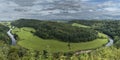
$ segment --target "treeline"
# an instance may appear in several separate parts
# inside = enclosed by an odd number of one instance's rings
[[[12,25],[20,28],[23,27],[31,27],[35,29],[36,31],[34,34],[44,39],[54,39],[66,42],[84,42],[93,40],[97,38],[98,36],[98,34],[95,30],[87,28],[82,28],[74,27],[70,24],[65,23],[61,23],[48,21],[43,21],[28,19],[22,19],[15,21],[11,23]]]
[[[77,23],[86,25],[90,26],[94,29],[102,32],[112,37],[115,41],[114,42],[117,47],[120,47],[120,37],[119,39],[120,35],[120,21],[118,20],[79,20],[75,21],[70,21],[70,23]]]
[[[71,60],[71,58],[73,54],[72,52],[68,52],[68,53],[61,52],[51,53],[46,50],[41,51],[31,50],[25,49],[19,46],[11,46],[4,44],[3,44],[0,49],[0,60],[63,60],[61,59],[66,60]],[[77,55],[76,58],[78,58]]]
[[[18,46],[14,46],[2,45],[2,47],[0,49],[0,60],[118,60],[120,59],[120,55],[119,52],[120,54],[120,49],[119,49],[112,47],[106,47],[100,48],[89,53],[86,53],[76,54],[73,52],[66,52],[68,53],[61,52],[51,53],[46,50],[41,51],[29,50],[23,48]]]
[[[90,53],[81,54],[80,56],[80,60],[119,60],[120,58],[120,54],[119,56],[120,50],[120,49],[118,49],[114,47],[102,47],[104,48],[100,48]]]
[[[69,21],[69,23],[77,23],[82,24],[87,26],[91,26],[95,24],[104,23],[106,21],[104,20],[71,20],[73,21]]]
[[[8,38],[7,32],[9,29],[9,28],[1,24],[0,25],[0,41],[2,42],[9,43],[10,41],[9,40],[9,36]]]
[[[85,25],[90,26],[95,29],[101,31],[106,34],[107,34],[112,37],[116,36],[120,36],[120,30],[119,32],[120,28],[119,25],[120,27],[120,21],[115,21],[117,20],[113,21],[115,20],[78,20],[76,21],[70,21],[70,23],[77,23]]]

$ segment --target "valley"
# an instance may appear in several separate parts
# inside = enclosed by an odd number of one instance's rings
[[[16,60],[16,58],[21,59],[29,59],[34,58],[39,58],[38,60],[46,59],[48,60],[53,59],[57,60],[58,59],[63,59],[76,60],[81,59],[83,60],[88,59],[85,54],[89,57],[90,60],[93,58],[89,55],[94,56],[100,53],[101,56],[95,56],[98,57],[93,59],[95,59],[102,58],[102,54],[106,53],[104,52],[105,50],[107,55],[108,54],[107,50],[115,55],[117,55],[112,51],[114,50],[119,52],[119,49],[114,48],[117,46],[118,42],[112,35],[106,33],[101,31],[105,31],[103,30],[98,29],[100,26],[102,22],[101,21],[97,22],[98,24],[92,22],[88,22],[91,23],[93,24],[87,25],[89,23],[81,20],[76,22],[77,21],[70,21],[66,23],[67,22],[55,22],[47,21],[29,20],[25,19],[21,20],[22,19],[11,22],[7,22],[1,23],[3,26],[9,28],[5,31],[6,33],[4,34],[8,34],[9,41],[5,42],[7,41],[3,40],[4,43],[1,42],[2,46],[8,49],[7,51],[9,52],[13,50],[8,57],[8,59]],[[26,55],[28,56],[25,55],[31,53],[37,54],[37,56],[35,57],[35,55],[31,55],[31,58],[30,55]],[[20,53],[24,56],[20,58],[19,56],[22,56],[19,54],[16,53]],[[58,58],[54,56],[54,55],[58,54]],[[74,37],[79,39],[75,39],[74,41]],[[11,55],[12,54],[13,54],[12,57],[10,57]],[[107,56],[106,59],[109,59]],[[107,23],[109,22],[103,21]],[[94,23],[97,24],[95,26]],[[17,55],[17,57],[13,57]],[[113,59],[114,57],[110,57]],[[28,57],[30,58],[24,58],[27,57]],[[7,44],[7,46],[4,45]],[[99,52],[103,51],[102,52],[102,53]],[[116,58],[120,58],[118,57],[116,57]],[[60,34],[55,34],[58,33]],[[6,55],[7,57],[7,54],[5,54]],[[54,35],[53,33],[54,31]],[[3,48],[2,50],[4,50]],[[81,22],[83,23],[80,23]],[[69,28],[70,27],[72,28]],[[37,34],[38,33],[40,34]],[[69,35],[70,34],[72,35]],[[41,36],[42,35],[44,36]],[[91,35],[93,36],[90,36]],[[60,37],[57,37],[58,36]],[[73,38],[70,38],[71,37]],[[66,39],[63,39],[64,38]],[[91,40],[92,39],[94,40]],[[23,54],[24,53],[26,54]],[[62,55],[59,55],[60,54]],[[66,55],[67,54],[69,55]],[[39,57],[40,56],[42,57]]]
[[[13,34],[15,31],[17,35],[18,33],[19,39],[18,44],[26,48],[31,49],[40,50],[41,51],[45,49],[51,50],[51,52],[57,52],[61,51],[62,52],[75,51],[79,50],[94,49],[100,47],[104,45],[108,42],[107,36],[101,33],[99,33],[100,38],[101,37],[105,37],[102,39],[99,38],[89,42],[85,42],[84,44],[84,42],[80,43],[70,43],[71,47],[71,49],[69,49],[68,45],[67,47],[68,43],[62,42],[57,40],[51,39],[43,39],[36,36],[31,33],[30,31],[36,31],[34,29],[30,28],[22,27],[24,28],[19,28],[13,29]]]

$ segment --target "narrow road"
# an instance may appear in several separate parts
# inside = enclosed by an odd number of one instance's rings
[[[11,34],[11,30],[13,29],[10,29],[7,33],[10,38],[11,38],[11,43],[12,41],[11,45],[16,45],[16,41],[14,37],[15,36]]]

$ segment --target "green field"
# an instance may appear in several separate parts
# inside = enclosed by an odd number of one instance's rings
[[[10,28],[11,28],[11,22],[0,22],[1,24]]]
[[[19,45],[28,49],[38,50],[42,51],[43,50],[47,50],[51,52],[56,52],[63,51],[61,52],[75,51],[79,50],[92,49],[97,48],[102,46],[108,42],[107,36],[101,33],[97,34],[100,36],[106,37],[103,39],[98,39],[88,42],[75,43],[71,43],[70,46],[71,46],[71,50],[69,50],[68,45],[68,43],[63,42],[55,40],[49,39],[43,39],[38,37],[31,33],[31,31],[35,32],[36,31],[32,28],[29,28],[25,27],[23,28],[17,28],[13,29],[13,31],[11,32],[18,34],[19,40],[18,41],[18,45]]]
[[[74,26],[86,28],[90,28],[92,27],[88,26],[76,23],[73,23],[72,26]]]

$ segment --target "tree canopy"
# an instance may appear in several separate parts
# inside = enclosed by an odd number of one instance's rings
[[[9,28],[1,24],[0,25],[0,41],[4,41],[3,42],[9,43],[9,37],[7,36],[7,32],[9,29]]]
[[[25,19],[22,19],[12,22],[12,25],[18,27],[31,27],[35,29],[36,31],[34,34],[44,39],[55,39],[60,41],[69,42],[84,42],[93,40],[97,38],[98,34],[95,30],[87,28],[84,28],[74,27],[70,24],[66,23],[55,22],[47,21],[43,21],[28,19],[30,20]]]

